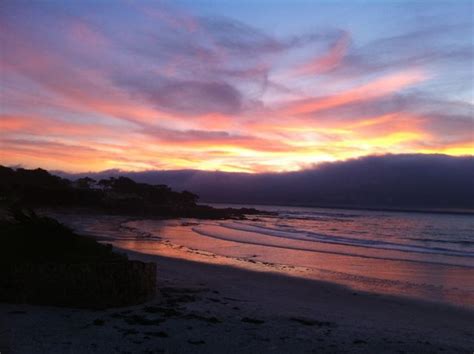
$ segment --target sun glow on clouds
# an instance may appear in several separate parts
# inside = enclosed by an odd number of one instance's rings
[[[381,35],[365,46],[356,45],[361,34],[355,29],[330,27],[313,32],[276,37],[263,30],[227,17],[207,17],[163,4],[116,2],[96,3],[103,11],[99,11],[90,3],[41,2],[29,3],[6,1],[0,5],[1,75],[0,163],[74,171],[88,171],[115,168],[127,170],[166,169],[197,169],[248,172],[286,171],[301,169],[319,162],[339,160],[371,154],[392,153],[441,153],[460,155],[474,154],[472,104],[452,98],[466,96],[466,87],[450,85],[450,68],[468,76],[473,43],[438,43],[439,27],[423,28],[400,29],[398,36]],[[448,26],[455,39],[473,26]],[[383,56],[388,41],[392,54]],[[424,46],[411,45],[413,37]]]

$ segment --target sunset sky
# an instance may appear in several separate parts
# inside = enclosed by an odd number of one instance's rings
[[[474,26],[472,1],[269,1],[118,1],[18,1],[2,0],[0,4],[0,164],[77,172],[106,170],[194,169],[251,172],[288,171],[308,168],[319,162],[386,153],[440,153],[452,155],[473,155],[474,59]]]

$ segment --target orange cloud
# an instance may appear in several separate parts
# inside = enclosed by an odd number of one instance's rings
[[[418,149],[420,153],[439,153],[457,156],[468,155],[474,155],[474,142],[472,139],[467,141],[463,141],[447,144],[435,144],[431,147],[426,147]]]
[[[38,116],[3,115],[0,115],[0,129],[4,132],[22,134],[28,134],[54,136],[63,136],[71,138],[78,137],[86,137],[88,136],[97,138],[99,136],[103,138],[108,137],[121,137],[120,132],[116,131],[109,126],[91,123],[79,123],[69,122]]]
[[[440,73],[434,78],[428,77],[422,65],[436,55],[407,55],[396,58],[392,52],[388,61],[381,53],[387,44],[367,43],[368,53],[351,48],[351,57],[347,56],[353,33],[344,32],[325,53],[302,63],[296,63],[294,54],[311,53],[313,46],[326,43],[328,37],[320,33],[280,38],[257,28],[229,19],[205,19],[164,5],[128,3],[111,7],[112,14],[127,12],[127,32],[122,31],[124,22],[111,16],[105,25],[92,15],[96,9],[87,4],[77,16],[60,5],[45,8],[40,3],[27,7],[12,3],[11,8],[15,15],[2,16],[0,36],[3,50],[0,59],[2,69],[2,114],[0,118],[0,163],[76,171],[118,168],[138,170],[158,168],[163,169],[194,168],[199,169],[252,172],[297,170],[316,163],[387,152],[393,153],[440,152],[456,155],[473,153],[472,141],[467,141],[472,104],[468,102],[447,102],[424,95],[428,103],[419,103],[417,95],[403,91],[429,79],[438,87]],[[419,89],[423,94],[424,84]]]

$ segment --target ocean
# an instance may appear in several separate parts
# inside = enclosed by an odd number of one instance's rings
[[[169,221],[127,219],[119,217],[76,217],[65,221],[81,232],[91,234],[117,247],[149,254],[157,254],[231,266],[247,268],[257,271],[273,271],[287,275],[335,283],[352,289],[356,295],[358,291],[406,297],[474,308],[474,216],[463,214],[445,214],[295,207],[240,205],[213,205],[217,207],[250,207],[273,212],[274,215],[252,215],[246,220],[219,220],[215,221],[186,219]]]

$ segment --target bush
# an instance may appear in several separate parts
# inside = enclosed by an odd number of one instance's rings
[[[52,218],[39,216],[30,210],[14,208],[0,222],[0,263],[97,263],[123,261],[127,259],[125,255],[114,253],[111,246],[101,244],[89,237],[78,235]]]

